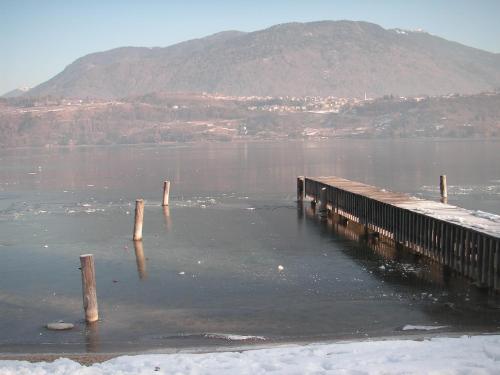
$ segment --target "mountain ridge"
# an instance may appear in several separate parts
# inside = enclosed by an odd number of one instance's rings
[[[398,29],[385,29],[378,25],[362,21],[341,20],[281,24],[253,32],[223,31],[203,38],[193,39],[165,47],[122,47],[86,55],[76,60],[57,75],[29,91],[26,95],[33,96],[49,95],[67,97],[121,98],[158,91],[181,92],[204,92],[243,96],[248,95],[272,96],[289,95],[329,95],[351,97],[360,97],[366,92],[374,98],[388,94],[407,95],[439,95],[451,92],[475,93],[500,87],[500,55],[470,47],[423,32]]]

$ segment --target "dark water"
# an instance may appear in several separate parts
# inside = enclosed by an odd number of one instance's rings
[[[434,266],[381,244],[371,245],[346,228],[331,223],[321,224],[309,210],[298,210],[295,201],[295,176],[335,175],[437,200],[439,174],[448,174],[450,203],[500,214],[500,142],[490,141],[377,141],[341,140],[324,142],[247,143],[151,147],[142,146],[98,148],[1,150],[0,154],[0,352],[83,351],[133,350],[166,347],[229,345],[232,341],[203,337],[207,333],[266,336],[270,341],[305,340],[402,334],[405,324],[446,326],[445,331],[497,331],[500,326],[500,300]],[[95,255],[100,323],[87,327],[83,322],[79,254],[90,253]],[[131,239],[135,198],[146,199],[143,248],[135,248]],[[49,332],[42,327],[45,323],[60,320],[76,323],[70,332]],[[171,205],[166,213],[160,206],[163,179],[172,180]]]

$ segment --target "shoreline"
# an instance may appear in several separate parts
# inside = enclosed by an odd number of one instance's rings
[[[230,353],[253,351],[265,349],[291,348],[315,345],[347,344],[392,341],[424,341],[439,338],[484,337],[500,335],[500,330],[493,332],[477,332],[473,331],[455,332],[442,332],[422,331],[420,330],[413,333],[407,332],[401,335],[392,335],[376,336],[362,339],[352,338],[325,339],[278,341],[261,342],[253,344],[246,343],[242,343],[238,345],[228,345],[173,347],[158,348],[133,351],[85,352],[69,352],[25,353],[10,353],[8,352],[0,353],[0,365],[2,361],[26,361],[31,363],[44,362],[50,363],[62,358],[68,359],[86,366],[107,361],[118,357],[127,356],[154,355],[193,354]]]
[[[1,146],[4,151],[15,150],[25,150],[29,149],[44,150],[48,150],[55,149],[59,150],[74,149],[97,148],[140,147],[187,147],[208,144],[229,144],[252,143],[276,143],[299,142],[323,142],[344,140],[363,141],[385,141],[389,142],[400,141],[418,141],[449,142],[458,142],[462,141],[473,142],[500,142],[500,137],[458,137],[454,138],[450,137],[372,137],[350,136],[337,136],[339,137],[295,138],[282,137],[274,138],[239,138],[225,141],[204,139],[183,142],[181,141],[173,142],[147,143],[124,143],[102,144],[86,144],[64,145],[55,144],[16,146]]]

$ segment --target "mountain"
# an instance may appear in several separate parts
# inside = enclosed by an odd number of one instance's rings
[[[22,88],[15,89],[6,93],[1,96],[3,98],[13,98],[18,97],[24,95],[29,92],[30,88],[28,87],[20,87]]]
[[[120,98],[160,91],[175,92],[202,92],[244,96],[302,96],[309,95],[353,97],[363,97],[365,92],[370,97],[378,97],[388,94],[409,96],[422,94],[435,95],[450,93],[473,93],[500,88],[500,55],[472,48],[419,31],[388,30],[372,23],[348,21],[323,21],[307,23],[288,23],[249,33],[230,31],[162,48],[125,47],[88,55],[78,59],[53,78],[29,91],[30,97],[47,95],[69,97]]]

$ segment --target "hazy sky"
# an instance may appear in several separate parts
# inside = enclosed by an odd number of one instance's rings
[[[500,52],[500,0],[341,0],[305,0],[299,1],[269,0],[231,1],[205,0],[164,1],[92,0],[0,0],[0,94],[18,87],[36,85],[52,77],[77,58],[89,53],[124,46],[167,46],[177,42],[231,29],[253,31],[279,23],[294,21],[337,20],[342,19],[371,21],[387,28],[423,29],[433,34],[468,45],[498,53]]]

